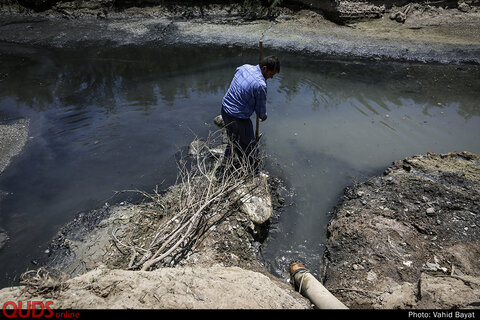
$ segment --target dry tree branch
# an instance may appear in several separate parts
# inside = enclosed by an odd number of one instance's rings
[[[262,159],[257,149],[253,148],[250,154],[243,152],[232,152],[240,149],[230,141],[231,157],[223,158],[223,150],[217,150],[222,140],[222,132],[220,130],[209,135],[206,141],[197,140],[192,154],[188,158],[183,155],[177,162],[178,173],[175,188],[175,201],[169,207],[163,204],[162,208],[169,210],[169,219],[160,225],[151,236],[150,243],[143,248],[131,245],[125,245],[115,238],[114,240],[123,246],[131,249],[132,253],[129,264],[129,269],[136,269],[147,270],[162,262],[168,264],[177,256],[185,256],[191,248],[199,239],[208,226],[212,225],[238,206],[242,201],[246,201],[245,197],[235,192],[241,187],[249,186],[252,190],[257,186],[252,182],[255,175],[256,163],[260,163]],[[163,200],[156,189],[153,195],[140,191],[138,192],[157,204],[161,204]]]

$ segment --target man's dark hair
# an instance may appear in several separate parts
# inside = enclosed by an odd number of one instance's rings
[[[277,73],[281,72],[280,71],[280,62],[276,56],[270,55],[272,56],[268,56],[262,59],[259,64],[260,67],[266,66],[268,71],[274,71]]]

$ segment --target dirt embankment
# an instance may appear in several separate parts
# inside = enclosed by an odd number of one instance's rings
[[[26,292],[22,293],[23,289],[17,287],[0,290],[0,301],[19,301],[10,299],[15,299],[39,301],[53,301],[52,308],[61,309],[123,309],[127,308],[140,309],[303,309],[308,308],[308,304],[298,298],[292,298],[286,289],[270,278],[260,273],[246,270],[236,267],[222,267],[218,265],[204,268],[194,267],[163,268],[152,271],[142,271],[112,270],[101,267],[68,281],[66,288],[52,293],[47,298]]]
[[[245,7],[242,2],[233,1],[226,4],[213,1],[171,3],[167,2],[148,2],[148,6],[140,6],[138,1],[125,2],[122,6],[115,6],[115,1],[51,1],[51,5],[37,11],[18,5],[4,5],[0,11],[0,40],[5,42],[56,47],[83,46],[100,42],[112,45],[220,45],[250,47],[256,47],[261,39],[266,48],[291,51],[301,53],[382,59],[451,63],[480,63],[480,35],[478,28],[480,21],[479,1],[473,0],[456,2],[452,5],[443,1],[434,6],[424,2],[388,1],[375,1],[375,5],[369,4],[376,13],[372,16],[364,1],[308,1],[311,5],[297,3],[292,6],[279,6],[268,9],[259,9],[255,7]],[[322,6],[326,3],[336,12],[343,12],[340,25],[329,13],[329,9]]]
[[[346,304],[353,308],[477,308],[480,304],[480,271],[478,267],[480,259],[480,156],[468,152],[439,155],[431,153],[397,161],[379,177],[375,177],[346,190],[344,203],[337,208],[335,215],[328,228],[328,265],[325,276],[325,285]]]
[[[85,214],[80,214],[73,221],[62,228],[50,245],[48,257],[38,263],[45,266],[21,280],[26,286],[7,288],[0,290],[0,301],[53,301],[52,308],[97,309],[112,308],[116,309],[133,308],[158,309],[224,309],[310,309],[310,303],[289,284],[269,274],[257,257],[259,241],[263,240],[268,230],[270,217],[281,202],[276,192],[277,183],[262,173],[242,185],[220,203],[221,210],[212,204],[202,212],[201,225],[197,225],[189,238],[181,239],[177,248],[173,243],[191,228],[180,229],[182,225],[194,226],[194,221],[176,210],[186,192],[209,193],[199,189],[191,190],[190,180],[171,186],[164,192],[147,195],[144,203],[136,204],[121,203],[113,206],[108,205]],[[169,240],[169,254],[148,268],[141,268],[147,261],[142,261],[142,256],[153,259],[146,251],[159,252]],[[189,149],[193,151],[193,159],[199,159],[196,155],[202,148],[202,143],[194,141]],[[164,240],[155,247],[152,245],[158,237]],[[214,154],[223,154],[223,150],[219,151],[208,149]],[[224,209],[223,203],[232,203]],[[219,186],[226,180],[219,180]],[[190,177],[200,183],[199,179]],[[171,234],[169,225],[173,227]]]
[[[123,241],[130,236],[133,231],[138,232],[134,225],[143,216],[152,215],[150,204],[140,205],[123,204],[118,206],[106,207],[81,216],[61,230],[51,247],[51,259],[46,263],[65,273],[64,279],[53,279],[54,285],[10,287],[0,290],[0,301],[53,301],[52,307],[59,309],[124,309],[128,308],[141,309],[310,309],[310,303],[298,293],[287,283],[268,274],[256,257],[257,250],[250,219],[240,212],[236,212],[223,222],[212,228],[189,257],[175,266],[158,268],[150,271],[127,270],[131,252],[113,239],[113,235]],[[143,235],[148,238],[148,232]]]
[[[12,159],[20,153],[28,140],[29,124],[29,119],[21,119],[8,124],[0,124],[0,175],[10,163]],[[0,225],[0,250],[5,244],[10,237]],[[0,202],[5,191],[0,190]]]
[[[28,119],[22,119],[8,124],[0,124],[0,151],[1,149],[0,158],[0,175],[9,164],[12,158],[19,154],[28,140],[29,121]]]

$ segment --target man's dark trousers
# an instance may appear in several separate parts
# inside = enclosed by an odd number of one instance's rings
[[[252,122],[249,118],[247,119],[236,118],[229,115],[222,108],[221,113],[225,126],[228,137],[233,143],[235,151],[241,160],[244,156],[248,156],[250,164],[254,166],[256,172],[258,169],[258,164],[256,160],[256,144],[257,144],[253,128]],[[229,144],[226,149],[224,157],[226,158],[231,155],[231,145]]]

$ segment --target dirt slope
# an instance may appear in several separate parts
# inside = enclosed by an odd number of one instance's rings
[[[326,286],[350,307],[365,308],[478,308],[480,300],[480,270],[478,266],[480,259],[480,156],[468,152],[439,155],[431,153],[397,161],[380,177],[375,177],[346,190],[344,203],[336,209],[336,216],[331,222],[328,229],[329,265],[326,272]]]

